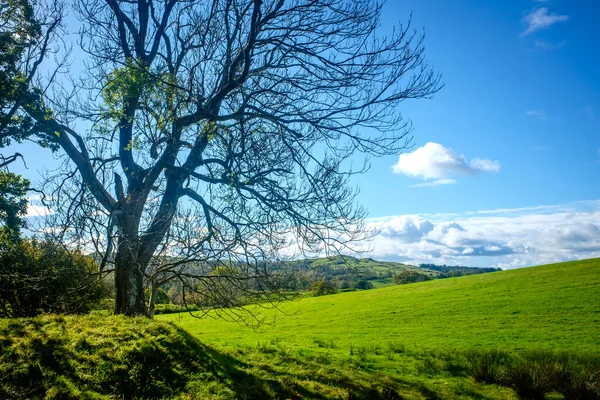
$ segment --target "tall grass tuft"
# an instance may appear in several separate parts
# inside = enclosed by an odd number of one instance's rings
[[[494,350],[489,351],[472,351],[464,353],[465,365],[468,374],[480,383],[497,384],[513,388],[520,398],[533,400],[544,399],[547,394],[557,392],[563,395],[566,399],[583,400],[600,400],[600,355],[590,355],[586,356],[548,351],[529,351],[516,354]]]

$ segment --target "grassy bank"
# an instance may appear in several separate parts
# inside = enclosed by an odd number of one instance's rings
[[[219,320],[192,318],[186,314],[160,316],[161,321],[100,315],[62,317],[44,316],[31,319],[0,320],[0,398],[15,399],[160,399],[380,399],[600,399],[599,317],[600,259],[546,266],[305,299],[282,306],[284,313],[263,309],[263,316],[277,323],[255,330]]]
[[[600,399],[600,357],[554,352],[527,352],[517,353],[494,351],[413,351],[400,346],[352,348],[347,354],[326,343],[319,343],[320,351],[291,349],[279,343],[266,343],[254,346],[234,345],[220,349],[205,345],[173,324],[148,320],[95,315],[78,317],[48,316],[24,320],[2,320],[0,326],[0,398],[7,399],[255,399],[367,399],[384,400],[409,399],[540,399],[545,398]]]

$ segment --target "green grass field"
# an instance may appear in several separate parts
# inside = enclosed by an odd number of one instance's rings
[[[389,287],[373,290],[302,299],[298,301],[280,305],[280,310],[259,310],[267,323],[257,330],[218,319],[196,319],[185,313],[160,316],[160,320],[173,321],[205,343],[217,346],[250,345],[274,342],[291,348],[312,349],[323,347],[319,343],[330,343],[335,351],[348,352],[351,347],[366,347],[400,345],[413,349],[431,349],[442,350],[484,348],[496,348],[508,350],[541,349],[596,353],[600,351],[600,258],[577,262],[563,263],[530,268]]]
[[[219,319],[195,319],[185,313],[161,315],[159,321],[99,314],[83,316],[42,316],[31,319],[0,320],[0,398],[15,399],[220,399],[328,399],[365,400],[433,399],[600,399],[600,258],[532,268],[477,275],[310,298],[282,304],[281,311],[260,309],[267,322],[257,330]]]

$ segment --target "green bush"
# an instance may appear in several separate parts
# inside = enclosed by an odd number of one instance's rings
[[[427,281],[433,279],[429,275],[415,271],[406,270],[394,275],[393,278],[393,282],[396,284],[405,284],[418,282]]]
[[[156,297],[155,304],[170,304],[171,302],[169,297],[165,289],[161,288],[158,288]],[[150,297],[150,288],[146,288],[145,293],[145,301],[148,302]]]
[[[321,280],[316,282],[312,285],[311,290],[313,294],[313,296],[321,296],[336,293],[336,289],[331,284],[324,280]]]
[[[44,313],[85,313],[94,308],[107,293],[108,289],[97,273],[97,267],[92,259],[79,251],[68,251],[58,243],[48,240],[21,239],[17,240],[0,240],[0,317],[28,317]]]
[[[359,290],[368,290],[373,288],[373,286],[372,282],[365,280],[358,280],[354,285],[354,289]]]

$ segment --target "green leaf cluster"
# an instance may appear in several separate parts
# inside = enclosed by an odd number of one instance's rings
[[[106,77],[106,81],[102,93],[103,100],[108,109],[107,114],[115,120],[119,120],[125,117],[124,111],[132,101],[139,99],[148,85],[150,78],[149,69],[136,60],[128,58],[125,65],[112,71]]]
[[[10,144],[12,140],[21,141],[40,128],[31,118],[16,111],[15,105],[19,102],[34,102],[39,100],[39,91],[31,90],[28,85],[27,78],[22,68],[22,63],[29,47],[39,41],[42,36],[42,28],[40,23],[35,17],[32,5],[28,0],[3,0],[0,9],[0,147],[4,147]]]
[[[20,229],[25,226],[25,218],[27,211],[27,201],[25,197],[30,185],[29,181],[21,176],[13,173],[0,171],[0,221],[3,225],[0,229],[0,236],[5,240],[9,239],[14,240],[20,236]]]

